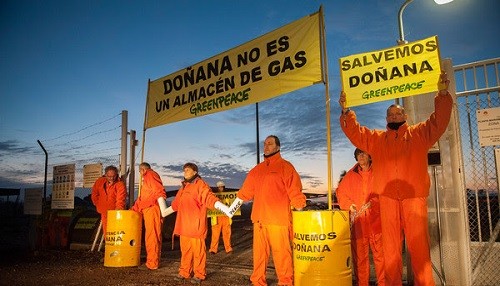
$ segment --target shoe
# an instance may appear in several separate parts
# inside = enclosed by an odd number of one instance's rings
[[[202,279],[196,277],[192,277],[190,281],[192,284],[200,285],[202,280]]]
[[[228,255],[232,255],[233,253],[233,251],[231,250],[225,253]]]
[[[184,277],[179,274],[177,274],[174,278],[174,280],[178,282],[181,281],[185,281],[183,280],[188,279]]]
[[[211,255],[215,255],[217,253],[213,251],[209,251],[209,252]]]

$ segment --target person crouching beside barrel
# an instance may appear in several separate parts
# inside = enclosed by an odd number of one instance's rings
[[[373,193],[372,182],[372,178],[371,159],[370,155],[360,149],[356,148],[354,155],[357,162],[345,175],[340,182],[336,192],[341,209],[350,210],[351,220],[351,247],[354,263],[354,268],[357,279],[358,286],[368,286],[370,278],[370,266],[369,253],[370,247],[372,252],[375,266],[378,285],[385,285],[384,272],[384,259],[382,247],[382,239],[380,215],[380,209],[378,195]]]
[[[158,173],[151,169],[150,164],[144,162],[139,165],[139,171],[142,177],[142,185],[140,191],[139,197],[135,202],[131,209],[142,214],[145,230],[145,244],[147,256],[145,265],[138,266],[141,269],[155,270],[159,268],[161,254],[162,234],[162,217],[160,207],[164,207],[166,203],[166,193],[161,179]]]
[[[103,234],[105,237],[107,230],[107,210],[124,210],[126,207],[126,197],[127,195],[125,183],[119,178],[119,173],[117,167],[110,165],[105,168],[104,175],[96,180],[91,191],[91,199],[101,217],[101,219]]]

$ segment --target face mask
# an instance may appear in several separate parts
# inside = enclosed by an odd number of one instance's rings
[[[404,124],[406,122],[404,121],[402,122],[392,122],[387,124],[387,127],[392,130],[398,130],[400,126]]]
[[[272,153],[268,155],[267,155],[264,154],[264,156],[263,154],[264,158],[268,158],[278,153],[279,151],[280,150],[277,151]]]

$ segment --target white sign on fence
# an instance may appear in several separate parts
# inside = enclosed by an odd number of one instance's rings
[[[43,189],[41,188],[26,188],[25,190],[24,203],[24,214],[27,215],[41,215],[42,213],[42,205]]]
[[[83,187],[86,188],[92,188],[93,185],[98,178],[102,176],[102,163],[97,163],[93,164],[88,164],[83,166],[83,174],[84,182]]]
[[[53,171],[52,197],[51,206],[52,209],[74,209],[74,201],[75,179],[75,164],[64,165],[54,166]]]
[[[495,108],[483,109],[477,111],[476,115],[478,127],[479,141],[481,147],[488,146],[496,145],[500,145],[500,106]]]

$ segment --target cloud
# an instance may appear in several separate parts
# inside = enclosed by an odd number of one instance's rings
[[[249,169],[238,164],[226,163],[220,163],[212,161],[207,161],[201,162],[197,161],[193,161],[198,167],[200,176],[208,183],[215,186],[215,182],[219,180],[224,180],[229,187],[240,187],[248,173]],[[169,178],[179,182],[179,185],[167,186],[167,190],[177,189],[183,179],[184,180],[182,167],[185,163],[163,165],[155,163],[151,164],[153,169],[158,171],[163,178]]]
[[[3,140],[5,141],[0,141],[0,153],[9,154],[31,153],[33,153],[34,146],[27,146],[23,143],[17,140]]]

